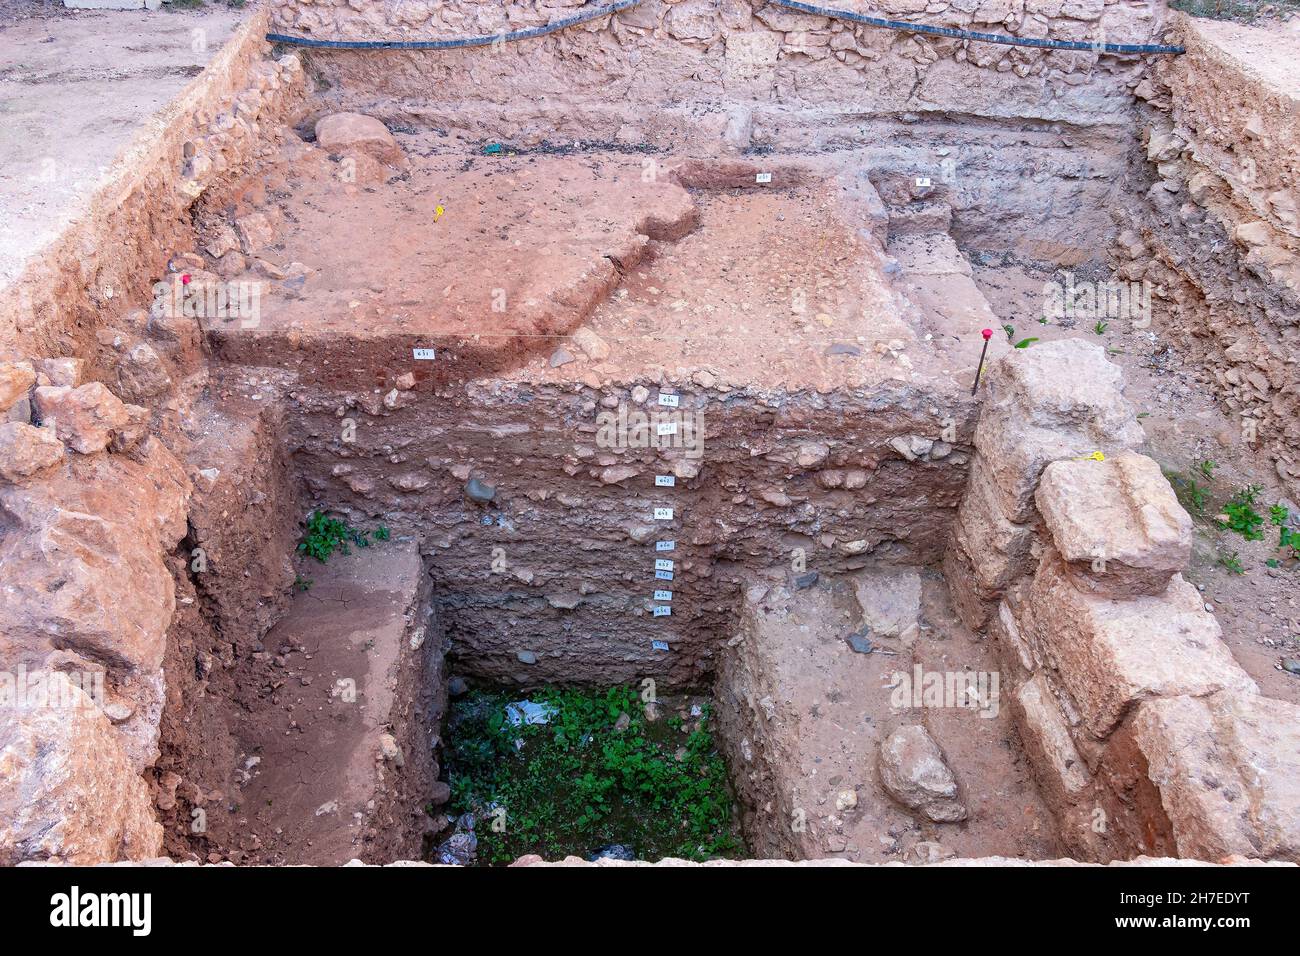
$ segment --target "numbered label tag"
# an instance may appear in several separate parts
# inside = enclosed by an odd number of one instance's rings
[[[659,580],[670,581],[674,580],[674,575],[672,571],[660,570],[656,570],[655,574],[655,578]]]
[[[654,520],[673,520],[674,516],[674,508],[654,508]]]
[[[653,599],[657,601],[671,602],[674,593],[670,590],[655,590],[653,594]]]
[[[661,552],[669,552],[675,550],[675,540],[657,541],[656,544],[656,551]]]
[[[654,640],[652,643],[652,649],[658,651],[669,651],[669,646],[667,642],[659,640]]]
[[[672,571],[674,568],[674,561],[669,559],[655,559],[655,570],[660,571]]]
[[[677,422],[662,422],[657,425],[657,435],[672,435],[677,433]]]
[[[655,480],[655,485],[658,487],[675,487],[675,476],[671,475],[656,475]]]
[[[436,356],[436,350],[432,348],[413,348],[413,358],[416,360],[435,360]]]
[[[930,177],[916,177],[916,186],[921,187],[930,187],[932,184]]]
[[[665,606],[655,606],[653,610],[653,617],[660,617],[671,616],[671,607]]]
[[[772,180],[772,172],[761,172],[756,174],[756,183],[770,183]]]
[[[660,406],[672,407],[675,408],[679,406],[679,396],[675,394],[663,393],[658,394],[658,402]]]

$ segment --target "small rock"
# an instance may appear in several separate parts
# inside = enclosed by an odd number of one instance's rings
[[[590,329],[585,327],[577,330],[570,337],[573,343],[587,355],[592,361],[601,361],[608,357],[611,350],[607,342]]]
[[[630,727],[631,721],[630,715],[625,712],[619,714],[613,728],[616,733],[621,733],[625,731]]]
[[[864,654],[870,654],[874,651],[874,646],[870,640],[865,636],[865,633],[856,632],[851,634],[847,637],[847,642],[852,650],[857,653]]]
[[[813,571],[795,576],[792,583],[796,589],[801,590],[811,587],[819,581],[819,572]]]
[[[528,665],[532,665],[536,664],[537,660],[536,654],[534,652],[527,650],[517,652],[517,658],[520,662]]]
[[[488,485],[476,478],[470,478],[465,487],[465,492],[469,498],[476,501],[486,503],[494,500],[496,493],[496,489],[492,486]]]
[[[549,362],[551,368],[559,367],[573,362],[576,360],[573,354],[563,347],[558,347],[551,355]]]
[[[909,725],[894,732],[881,744],[878,765],[882,784],[888,793],[898,802],[936,822],[957,822],[966,818],[967,810],[959,799],[957,782],[940,749],[928,732],[921,725]]]
[[[1300,659],[1290,658],[1282,659],[1281,665],[1284,670],[1293,675],[1300,676]]]
[[[451,678],[448,682],[447,688],[450,696],[457,697],[461,696],[467,692],[468,688],[467,682],[462,678],[458,676]]]

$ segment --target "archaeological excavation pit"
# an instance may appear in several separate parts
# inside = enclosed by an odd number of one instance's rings
[[[0,824],[0,862],[157,859],[253,865],[420,862],[487,865],[562,860],[1078,861],[1300,859],[1296,659],[1300,652],[1294,359],[1300,238],[1284,186],[1229,176],[1220,123],[1240,124],[1257,171],[1293,141],[1294,104],[1275,92],[1295,72],[1233,73],[1231,50],[1251,35],[1146,3],[1021,17],[1024,36],[1161,45],[1176,33],[1183,54],[1013,47],[897,31],[766,2],[640,4],[502,47],[432,50],[319,48],[308,39],[364,40],[404,22],[396,4],[363,4],[367,18],[284,0],[247,14],[85,214],[13,276],[1,357],[8,419],[0,452],[0,664],[75,701],[59,711],[18,694],[0,743],[30,798]],[[489,9],[539,27],[548,11],[463,2],[435,35],[478,33]],[[78,773],[49,780],[31,754],[54,748]],[[1218,115],[1248,87],[1261,109]]]

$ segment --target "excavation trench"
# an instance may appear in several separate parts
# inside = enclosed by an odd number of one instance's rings
[[[570,214],[640,175],[635,159],[528,156],[480,174],[472,161],[431,155],[430,172],[466,167],[508,204],[537,177],[569,184],[501,235],[492,277],[464,267],[458,235],[422,226],[430,244],[357,260],[313,223],[347,215],[406,224],[414,203],[375,192],[342,200],[308,179],[283,211],[282,256],[324,262],[318,276],[274,296],[256,325],[202,320],[218,360],[206,393],[223,399],[209,422],[207,449],[231,469],[203,493],[188,546],[201,545],[268,582],[256,613],[223,575],[189,575],[202,625],[236,645],[225,754],[233,778],[184,738],[164,741],[181,786],[169,820],[171,850],[251,862],[333,862],[417,858],[492,863],[528,851],[589,856],[612,845],[640,855],[900,858],[923,862],[945,854],[1049,857],[1055,850],[1051,818],[1035,791],[1008,714],[997,705],[996,661],[954,615],[938,568],[970,463],[970,358],[940,343],[990,315],[947,234],[903,230],[886,253],[888,214],[863,174],[787,164],[762,177],[752,163],[678,163],[630,228],[561,249],[546,245],[540,272],[508,250],[555,206]],[[564,772],[622,774],[628,787],[568,818],[549,811],[576,798],[556,792],[549,808],[509,806],[531,774],[555,773],[554,727],[502,724],[509,703],[552,701],[556,728],[570,725],[560,701],[585,714],[576,693],[622,701],[561,753]],[[940,826],[906,810],[883,791],[875,763],[883,740],[900,727],[925,723],[953,766],[971,821]],[[257,544],[241,546],[220,497],[227,482],[250,490],[268,529]],[[662,762],[656,832],[618,826],[648,818],[622,760]],[[322,532],[285,515],[331,516],[348,549],[322,562],[287,549]],[[899,301],[883,282],[891,260],[938,288]],[[582,752],[597,735],[622,755],[593,769]],[[929,674],[948,675],[948,698],[922,702],[918,685]],[[939,343],[918,368],[906,356],[920,329]],[[445,316],[449,282],[481,316]],[[525,312],[505,320],[491,308],[498,287]],[[396,190],[425,195],[420,161]],[[695,832],[688,820],[714,801],[710,822]],[[473,779],[518,763],[512,781]],[[197,794],[206,829],[187,833]],[[412,263],[395,301],[391,270]],[[472,828],[483,854],[466,852]]]

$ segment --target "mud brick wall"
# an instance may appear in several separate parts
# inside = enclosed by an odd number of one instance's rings
[[[967,624],[987,627],[999,645],[1004,682],[1044,795],[1057,813],[1063,843],[1082,859],[1110,860],[1152,853],[1216,860],[1238,853],[1266,859],[1300,860],[1300,707],[1259,696],[1257,686],[1234,661],[1200,595],[1180,574],[1191,553],[1191,523],[1155,462],[1130,450],[1138,433],[1132,410],[1120,395],[1120,375],[1097,346],[1071,340],[1033,348],[995,363],[986,382],[989,395],[976,431],[976,457],[944,566],[955,600]]]

